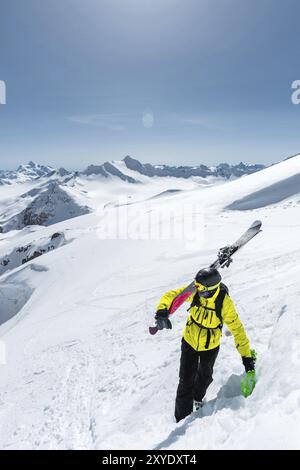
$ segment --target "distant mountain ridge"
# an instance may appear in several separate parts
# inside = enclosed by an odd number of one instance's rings
[[[114,177],[131,184],[140,183],[139,178],[140,175],[148,177],[172,177],[179,178],[202,177],[200,178],[214,177],[228,179],[242,177],[240,176],[251,174],[266,168],[266,166],[261,164],[246,164],[242,162],[235,165],[224,163],[210,167],[203,164],[196,166],[183,166],[153,165],[149,163],[141,163],[140,161],[127,155],[121,162],[112,161],[97,165],[91,164],[83,171],[71,172],[63,168],[57,169],[44,165],[37,164],[31,161],[25,165],[20,165],[17,170],[9,170],[11,171],[0,170],[0,185],[37,180],[43,178],[57,177],[58,178],[77,176],[99,176],[106,179]],[[130,174],[125,174],[128,169]],[[131,175],[134,171],[134,176]]]
[[[161,165],[143,164],[127,155],[123,161],[128,169],[135,171],[146,176],[152,177],[154,176],[165,177],[170,176],[180,178],[187,178],[194,176],[206,177],[211,176],[222,177],[228,179],[233,176],[238,177],[259,171],[265,168],[265,165],[257,164],[247,165],[242,162],[236,165],[231,165],[226,163],[222,163],[215,167],[211,167],[201,164],[198,166],[175,166]]]

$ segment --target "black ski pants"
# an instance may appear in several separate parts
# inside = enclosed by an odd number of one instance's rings
[[[177,422],[189,415],[193,410],[193,400],[200,401],[204,398],[208,387],[213,382],[213,367],[219,351],[219,347],[211,350],[197,352],[183,339],[182,340],[180,365],[179,378],[179,383],[177,391],[175,409],[175,417]]]

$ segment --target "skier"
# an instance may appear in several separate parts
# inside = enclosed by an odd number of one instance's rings
[[[213,380],[213,369],[219,350],[222,333],[223,321],[233,335],[236,347],[241,356],[246,373],[255,370],[255,360],[252,356],[249,342],[243,326],[238,316],[233,303],[228,293],[228,289],[221,281],[221,276],[217,269],[213,268],[199,270],[194,281],[197,292],[187,299],[191,304],[182,340],[179,379],[179,383],[177,391],[175,409],[175,418],[178,422],[194,411],[198,410],[202,405],[203,399],[209,386]],[[169,309],[174,299],[185,287],[166,292],[158,305],[155,317],[157,329],[161,330],[165,328],[171,329],[172,325],[169,316]]]

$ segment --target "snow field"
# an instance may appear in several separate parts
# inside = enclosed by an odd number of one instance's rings
[[[299,224],[299,207],[297,194],[284,201],[248,211],[223,211],[221,207],[277,181],[294,173],[290,159],[281,165],[221,186],[188,191],[141,203],[142,214],[189,201],[199,209],[198,223],[204,225],[203,238],[186,243],[182,240],[102,240],[98,237],[101,220],[95,213],[42,229],[44,237],[56,231],[63,231],[69,243],[24,266],[7,273],[0,280],[0,290],[11,284],[30,290],[30,297],[10,320],[0,326],[1,339],[6,345],[7,363],[0,371],[0,448],[7,449],[277,449],[299,448],[300,397],[299,348],[300,323],[298,286],[300,249]],[[224,327],[221,349],[215,365],[214,381],[209,389],[204,408],[176,425],[173,415],[179,368],[181,334],[185,324],[187,305],[180,308],[172,317],[173,329],[160,332],[152,338],[148,333],[148,326],[152,324],[156,305],[164,291],[186,284],[199,268],[214,260],[218,248],[235,240],[256,219],[263,220],[263,232],[256,237],[237,255],[229,269],[222,272],[251,343],[258,353],[257,371],[258,383],[252,396],[245,400],[240,394],[239,383],[244,372],[241,359],[235,348],[233,338]],[[35,239],[41,230],[37,228],[31,233],[27,230],[1,236],[5,251],[30,238]],[[298,156],[294,162],[294,172],[298,173]],[[99,192],[97,200],[104,200],[104,194]]]

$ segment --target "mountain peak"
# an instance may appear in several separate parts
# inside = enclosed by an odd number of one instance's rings
[[[20,196],[24,201],[25,208],[15,214],[11,218],[10,214],[2,214],[2,224],[0,227],[0,233],[5,233],[11,230],[20,230],[25,227],[31,225],[39,225],[48,226],[72,218],[90,213],[90,207],[81,204],[80,199],[77,199],[75,192],[70,193],[66,187],[56,180],[51,180],[44,184],[36,187]]]
[[[32,169],[40,167],[41,166],[31,160],[28,163],[24,164],[20,164],[18,168],[17,167],[17,171],[23,171],[27,169]]]
[[[16,172],[12,172],[14,173],[13,178],[15,179],[18,175],[22,175],[22,178],[29,179],[37,179],[37,178],[50,176],[55,173],[56,170],[50,166],[41,165],[36,163],[31,160],[26,164],[24,165],[22,164],[18,167]]]
[[[117,177],[122,180],[131,183],[137,183],[138,181],[131,177],[123,173],[112,163],[110,162],[105,162],[104,164],[100,165],[89,165],[85,171],[84,170],[82,174],[88,176],[96,175],[101,176],[107,178],[113,176]]]

